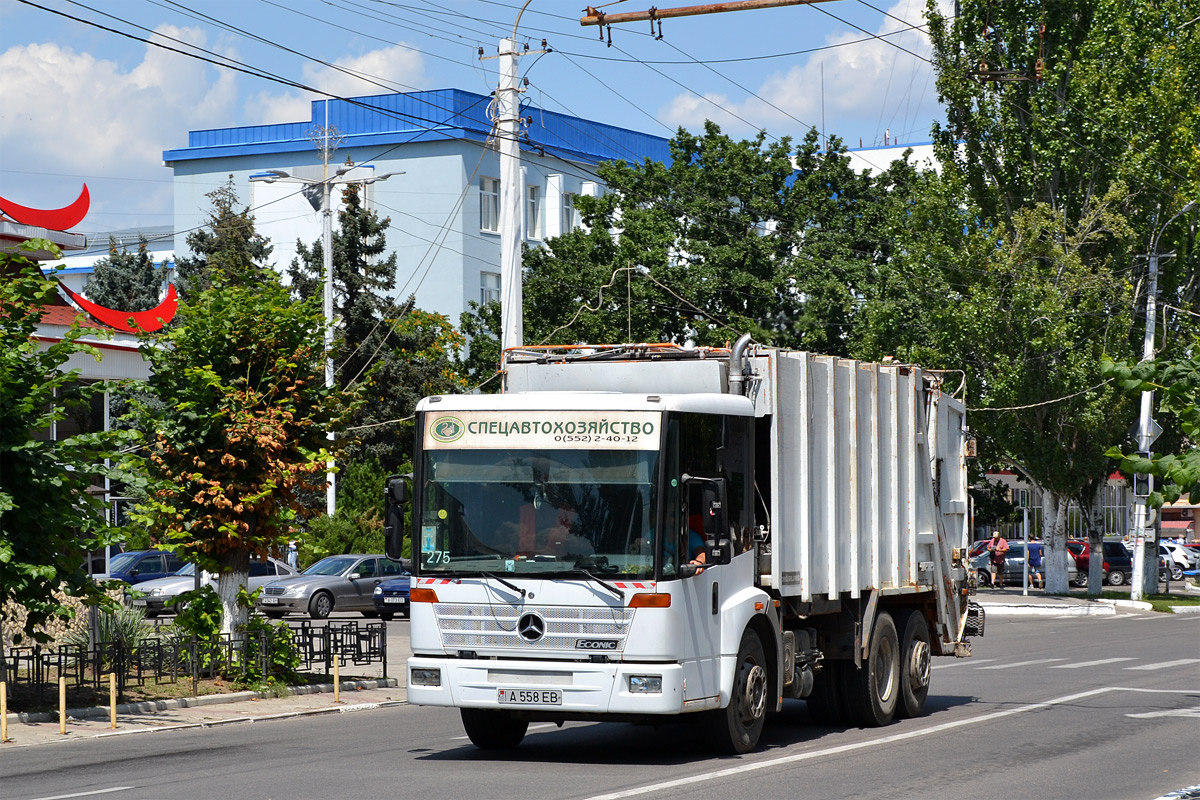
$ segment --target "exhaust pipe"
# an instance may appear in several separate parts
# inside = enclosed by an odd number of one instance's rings
[[[752,338],[750,333],[744,333],[733,345],[728,361],[728,368],[730,393],[744,396],[746,392],[745,382],[750,373],[749,363],[746,359],[745,354]]]

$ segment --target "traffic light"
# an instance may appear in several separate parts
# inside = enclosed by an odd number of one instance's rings
[[[1133,477],[1133,494],[1137,497],[1148,497],[1151,493],[1153,489],[1153,484],[1152,475],[1148,473],[1135,473]],[[1151,454],[1147,452],[1139,452],[1138,456],[1148,460]]]

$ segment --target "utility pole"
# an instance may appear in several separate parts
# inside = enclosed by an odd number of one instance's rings
[[[1157,539],[1154,535],[1153,528],[1148,526],[1148,502],[1138,491],[1139,500],[1134,509],[1134,550],[1131,600],[1141,600],[1144,594],[1155,592],[1158,584],[1158,556]],[[1195,208],[1198,202],[1192,200],[1165,222],[1152,237],[1148,259],[1148,274],[1145,329],[1142,361],[1154,358],[1154,331],[1156,316],[1157,281],[1159,260],[1158,245],[1162,233],[1174,220]],[[1139,420],[1136,438],[1139,453],[1148,458],[1150,454],[1150,448],[1157,437],[1159,429],[1152,418],[1152,405],[1153,391],[1143,391],[1141,395]],[[1153,491],[1153,476],[1145,475],[1145,496]]]

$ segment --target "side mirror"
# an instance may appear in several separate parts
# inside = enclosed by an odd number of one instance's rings
[[[387,486],[387,499],[390,504],[402,504],[408,501],[408,486],[404,476],[393,476],[388,479]]]
[[[388,478],[385,490],[385,498],[386,502],[384,531],[385,545],[385,553],[390,560],[401,561],[402,557],[404,534],[404,514],[402,506],[408,499],[408,488],[407,479],[411,479],[411,475],[395,475]]]
[[[715,566],[730,564],[732,557],[732,541],[727,537],[714,540],[710,539],[705,548],[705,553],[706,565]]]
[[[353,572],[348,575],[348,579],[352,580],[356,580],[362,577],[361,573],[357,572]]]

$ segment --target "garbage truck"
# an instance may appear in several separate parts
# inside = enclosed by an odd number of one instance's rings
[[[966,404],[944,387],[943,375],[908,364],[872,363],[757,345],[745,336],[725,348],[648,344],[513,348],[503,353],[501,394],[434,395],[418,402],[413,472],[387,479],[386,548],[395,559],[411,535],[409,703],[458,708],[469,740],[485,750],[518,747],[533,721],[620,721],[657,725],[679,715],[699,724],[717,751],[739,754],[756,748],[767,716],[789,699],[804,699],[814,717],[828,724],[874,726],[922,714],[930,687],[932,657],[969,657],[971,636],[983,635],[983,609],[969,598]]]

